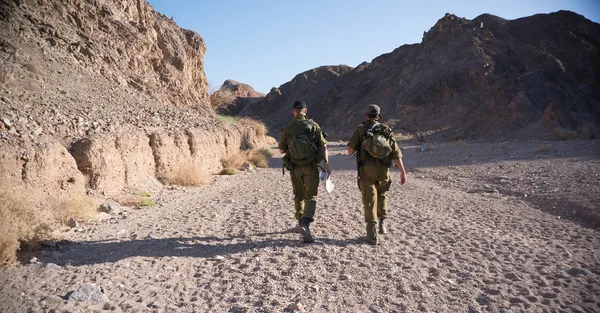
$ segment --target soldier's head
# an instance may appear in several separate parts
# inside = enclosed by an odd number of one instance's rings
[[[380,107],[378,105],[374,104],[371,104],[367,106],[366,111],[366,115],[367,119],[374,119],[379,120],[381,117],[380,113],[381,113]]]
[[[307,111],[307,106],[305,102],[298,100],[293,103],[292,112],[294,116],[295,117],[299,115],[306,115]]]

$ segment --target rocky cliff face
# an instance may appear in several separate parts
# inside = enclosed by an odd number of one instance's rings
[[[155,11],[143,0],[110,0],[94,1],[72,0],[0,0],[0,166],[3,170],[0,178],[53,194],[88,191],[115,194],[127,189],[134,190],[158,187],[177,171],[186,170],[214,172],[221,168],[221,159],[239,151],[260,146],[265,138],[256,135],[256,131],[249,125],[231,125],[217,121],[208,101],[207,81],[204,74],[203,59],[206,49],[203,39],[194,32],[180,28],[170,19]]]
[[[179,28],[174,21],[155,11],[143,0],[103,1],[93,1],[73,0],[59,1],[43,0],[15,1],[1,0],[0,16],[2,21],[3,46],[5,50],[13,51],[42,49],[42,55],[36,55],[29,50],[32,64],[38,64],[44,61],[66,62],[70,65],[83,66],[122,86],[129,86],[149,95],[161,102],[181,106],[197,105],[206,102],[208,96],[206,80],[203,67],[203,59],[206,49],[203,39],[195,32]],[[65,58],[58,61],[58,56]]]
[[[425,33],[421,44],[405,45],[352,69],[348,68],[329,79],[306,84],[300,92],[291,92],[283,86],[292,86],[298,77],[267,95],[266,99],[243,113],[263,118],[274,129],[280,128],[280,118],[288,112],[277,110],[285,107],[296,98],[310,102],[309,114],[334,136],[346,137],[364,117],[363,108],[370,103],[378,103],[382,108],[384,121],[399,129],[437,133],[450,140],[458,138],[482,138],[495,140],[527,136],[547,135],[556,128],[576,129],[586,124],[600,125],[600,25],[572,12],[561,11],[550,14],[542,14],[510,21],[486,13],[470,21],[448,13]]]

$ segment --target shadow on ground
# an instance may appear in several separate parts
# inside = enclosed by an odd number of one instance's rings
[[[282,232],[262,233],[249,236],[241,235],[223,238],[215,237],[160,238],[150,238],[138,240],[110,240],[79,242],[64,241],[53,243],[51,247],[46,248],[46,253],[39,257],[40,261],[60,265],[77,266],[115,262],[132,257],[195,257],[207,259],[241,253],[251,250],[256,250],[281,247],[292,247],[330,245],[343,247],[358,244],[364,244],[362,238],[341,240],[326,238],[316,238],[316,242],[311,244],[303,244],[299,238],[294,239],[268,238],[270,236],[291,233],[291,230]]]

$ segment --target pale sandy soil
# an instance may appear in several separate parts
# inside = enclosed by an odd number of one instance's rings
[[[299,235],[289,231],[294,226],[291,187],[288,175],[282,177],[279,159],[272,160],[272,168],[227,177],[219,176],[214,184],[206,188],[165,190],[154,196],[157,206],[128,212],[128,216],[80,227],[82,231],[69,230],[62,234],[69,242],[59,243],[58,248],[45,248],[38,257],[41,263],[23,265],[0,272],[0,312],[87,312],[104,309],[122,312],[287,312],[297,308],[309,312],[600,312],[600,237],[596,218],[599,210],[600,152],[598,141],[576,141],[564,143],[540,143],[472,144],[462,148],[452,143],[429,145],[433,150],[417,153],[417,147],[404,143],[405,162],[409,170],[409,182],[403,186],[398,183],[399,175],[395,169],[390,201],[389,231],[377,248],[364,244],[365,227],[352,158],[343,154],[343,147],[332,145],[335,191],[328,195],[321,189],[316,220],[312,226],[316,244],[302,244]],[[100,285],[110,300],[108,305],[92,305],[64,300],[69,293],[87,281]],[[551,150],[545,154],[534,152],[542,145],[549,145]]]

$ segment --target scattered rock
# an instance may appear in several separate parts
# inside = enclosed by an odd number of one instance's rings
[[[45,266],[46,268],[51,269],[61,269],[61,266],[58,265],[53,263],[47,263]]]
[[[476,300],[480,305],[488,305],[490,302],[490,297],[483,293],[479,295]]]
[[[99,212],[98,215],[98,221],[102,221],[109,220],[114,218],[113,216],[107,213],[103,212]]]
[[[587,274],[586,270],[579,268],[572,268],[566,271],[569,275],[574,276],[587,275]]]
[[[87,283],[82,285],[75,291],[71,292],[68,296],[68,300],[72,301],[87,302],[91,304],[101,304],[109,302],[109,298],[105,295],[100,287],[91,283]]]
[[[11,121],[7,118],[3,118],[2,121],[6,127],[11,128],[13,125]]]
[[[110,202],[109,203],[105,203],[100,205],[98,209],[99,212],[102,212],[112,214],[118,214],[122,211],[121,207],[118,203]]]
[[[340,274],[340,279],[343,280],[350,280],[352,277],[350,275],[346,274],[342,274],[341,276]]]
[[[30,264],[38,264],[39,262],[39,261],[37,257],[33,257],[30,261]]]
[[[296,302],[298,303],[294,303],[290,304],[289,309],[296,312],[304,312],[305,310],[303,306],[300,302]]]
[[[225,260],[225,257],[220,255],[219,256],[215,256],[213,259],[217,261],[220,261]]]
[[[67,226],[73,228],[78,227],[79,225],[76,219],[72,217],[68,219],[66,223]]]
[[[244,171],[252,172],[256,169],[255,168],[253,164],[249,162],[246,162],[242,164],[241,169]]]

